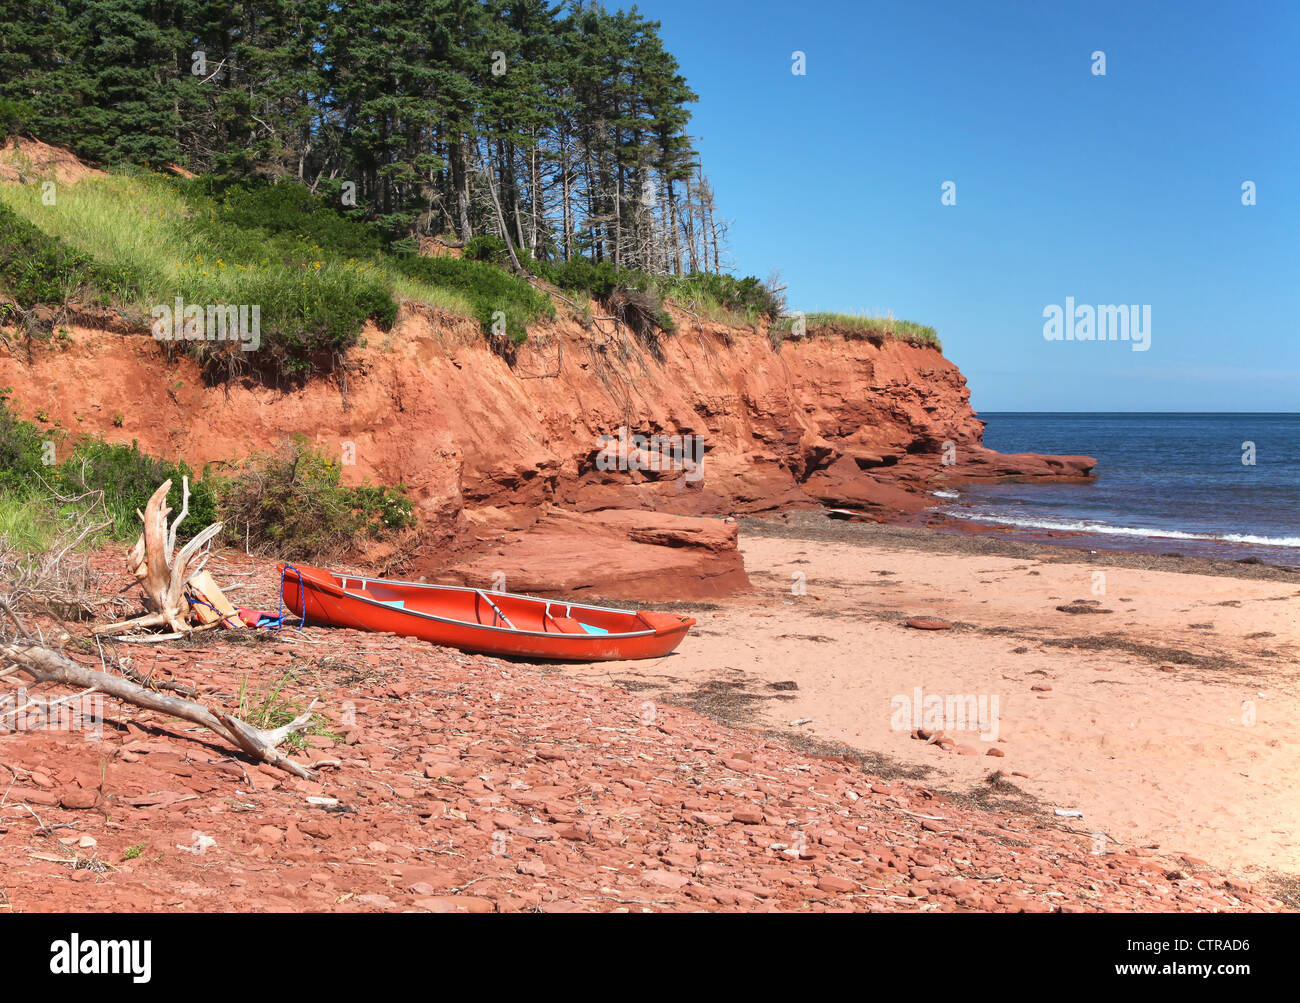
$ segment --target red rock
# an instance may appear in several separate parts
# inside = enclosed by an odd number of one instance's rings
[[[656,869],[642,872],[641,878],[644,883],[675,890],[681,888],[689,882],[690,878],[684,875],[669,871]]]
[[[61,807],[71,810],[85,810],[93,808],[98,802],[98,792],[91,790],[74,790],[65,792],[59,796],[59,803]]]
[[[1005,757],[1005,751],[996,747],[989,747],[984,755],[995,757]]]
[[[738,546],[737,526],[710,519],[633,509],[608,508],[594,512],[550,511],[530,528],[529,533],[511,546],[508,553],[483,555],[442,570],[439,579],[448,584],[486,585],[497,574],[504,574],[511,590],[548,597],[585,591],[591,594],[614,594],[641,601],[707,599],[731,595],[750,587]]]
[[[732,820],[747,825],[754,825],[761,824],[763,820],[763,815],[761,810],[755,807],[742,806],[732,810]]]
[[[413,906],[434,913],[467,913],[482,914],[496,912],[496,905],[492,900],[469,896],[433,896],[414,899]]]
[[[917,617],[906,620],[906,626],[911,628],[932,631],[953,629],[955,625],[951,622],[937,618],[927,617]]]
[[[851,880],[832,874],[824,874],[818,880],[817,887],[824,891],[836,893],[840,893],[856,891],[859,886]]]

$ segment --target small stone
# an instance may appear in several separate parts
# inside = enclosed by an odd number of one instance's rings
[[[915,629],[936,631],[952,629],[955,625],[951,622],[937,618],[925,617],[909,618],[906,622],[907,627]]]
[[[417,907],[435,913],[472,913],[479,914],[496,912],[495,903],[487,899],[468,896],[434,896],[416,899],[413,904]]]
[[[690,880],[687,876],[669,871],[656,869],[643,871],[641,877],[645,883],[674,890],[678,889],[687,884]]]
[[[856,883],[848,879],[832,874],[825,874],[818,881],[817,886],[820,890],[837,893],[854,892],[858,887]]]

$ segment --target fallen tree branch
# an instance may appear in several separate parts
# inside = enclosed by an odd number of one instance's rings
[[[274,746],[310,723],[311,709],[288,724],[272,731],[264,731],[203,704],[150,690],[127,679],[83,666],[44,646],[25,640],[0,642],[0,660],[17,666],[37,683],[54,683],[100,692],[127,703],[182,719],[206,727],[220,737],[255,758],[303,779],[314,779],[315,773],[281,754]]]

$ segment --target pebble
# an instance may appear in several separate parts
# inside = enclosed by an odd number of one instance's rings
[[[917,617],[908,619],[906,622],[907,627],[915,629],[936,631],[953,629],[955,624],[945,620],[929,617]]]

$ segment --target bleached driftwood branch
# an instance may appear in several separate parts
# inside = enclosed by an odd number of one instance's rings
[[[165,502],[172,483],[169,479],[155,491],[141,515],[144,530],[127,556],[127,568],[141,585],[147,596],[149,612],[134,618],[96,628],[95,634],[112,634],[125,630],[164,626],[174,633],[188,634],[192,629],[188,621],[188,605],[184,593],[189,579],[203,569],[208,557],[206,551],[192,570],[190,565],[198,551],[223,530],[223,523],[215,523],[194,536],[178,553],[174,553],[178,528],[187,515],[190,495],[187,476],[183,480],[182,509],[169,527],[167,520],[172,511]]]
[[[315,773],[284,755],[276,747],[290,735],[305,728],[311,721],[315,700],[302,715],[282,727],[268,731],[259,729],[221,711],[212,709],[200,703],[148,689],[124,678],[78,664],[58,652],[21,637],[14,640],[0,642],[0,662],[7,663],[30,677],[34,684],[55,683],[101,693],[130,704],[169,715],[206,727],[221,738],[258,760],[304,779],[314,779]],[[0,602],[11,615],[8,606]]]

